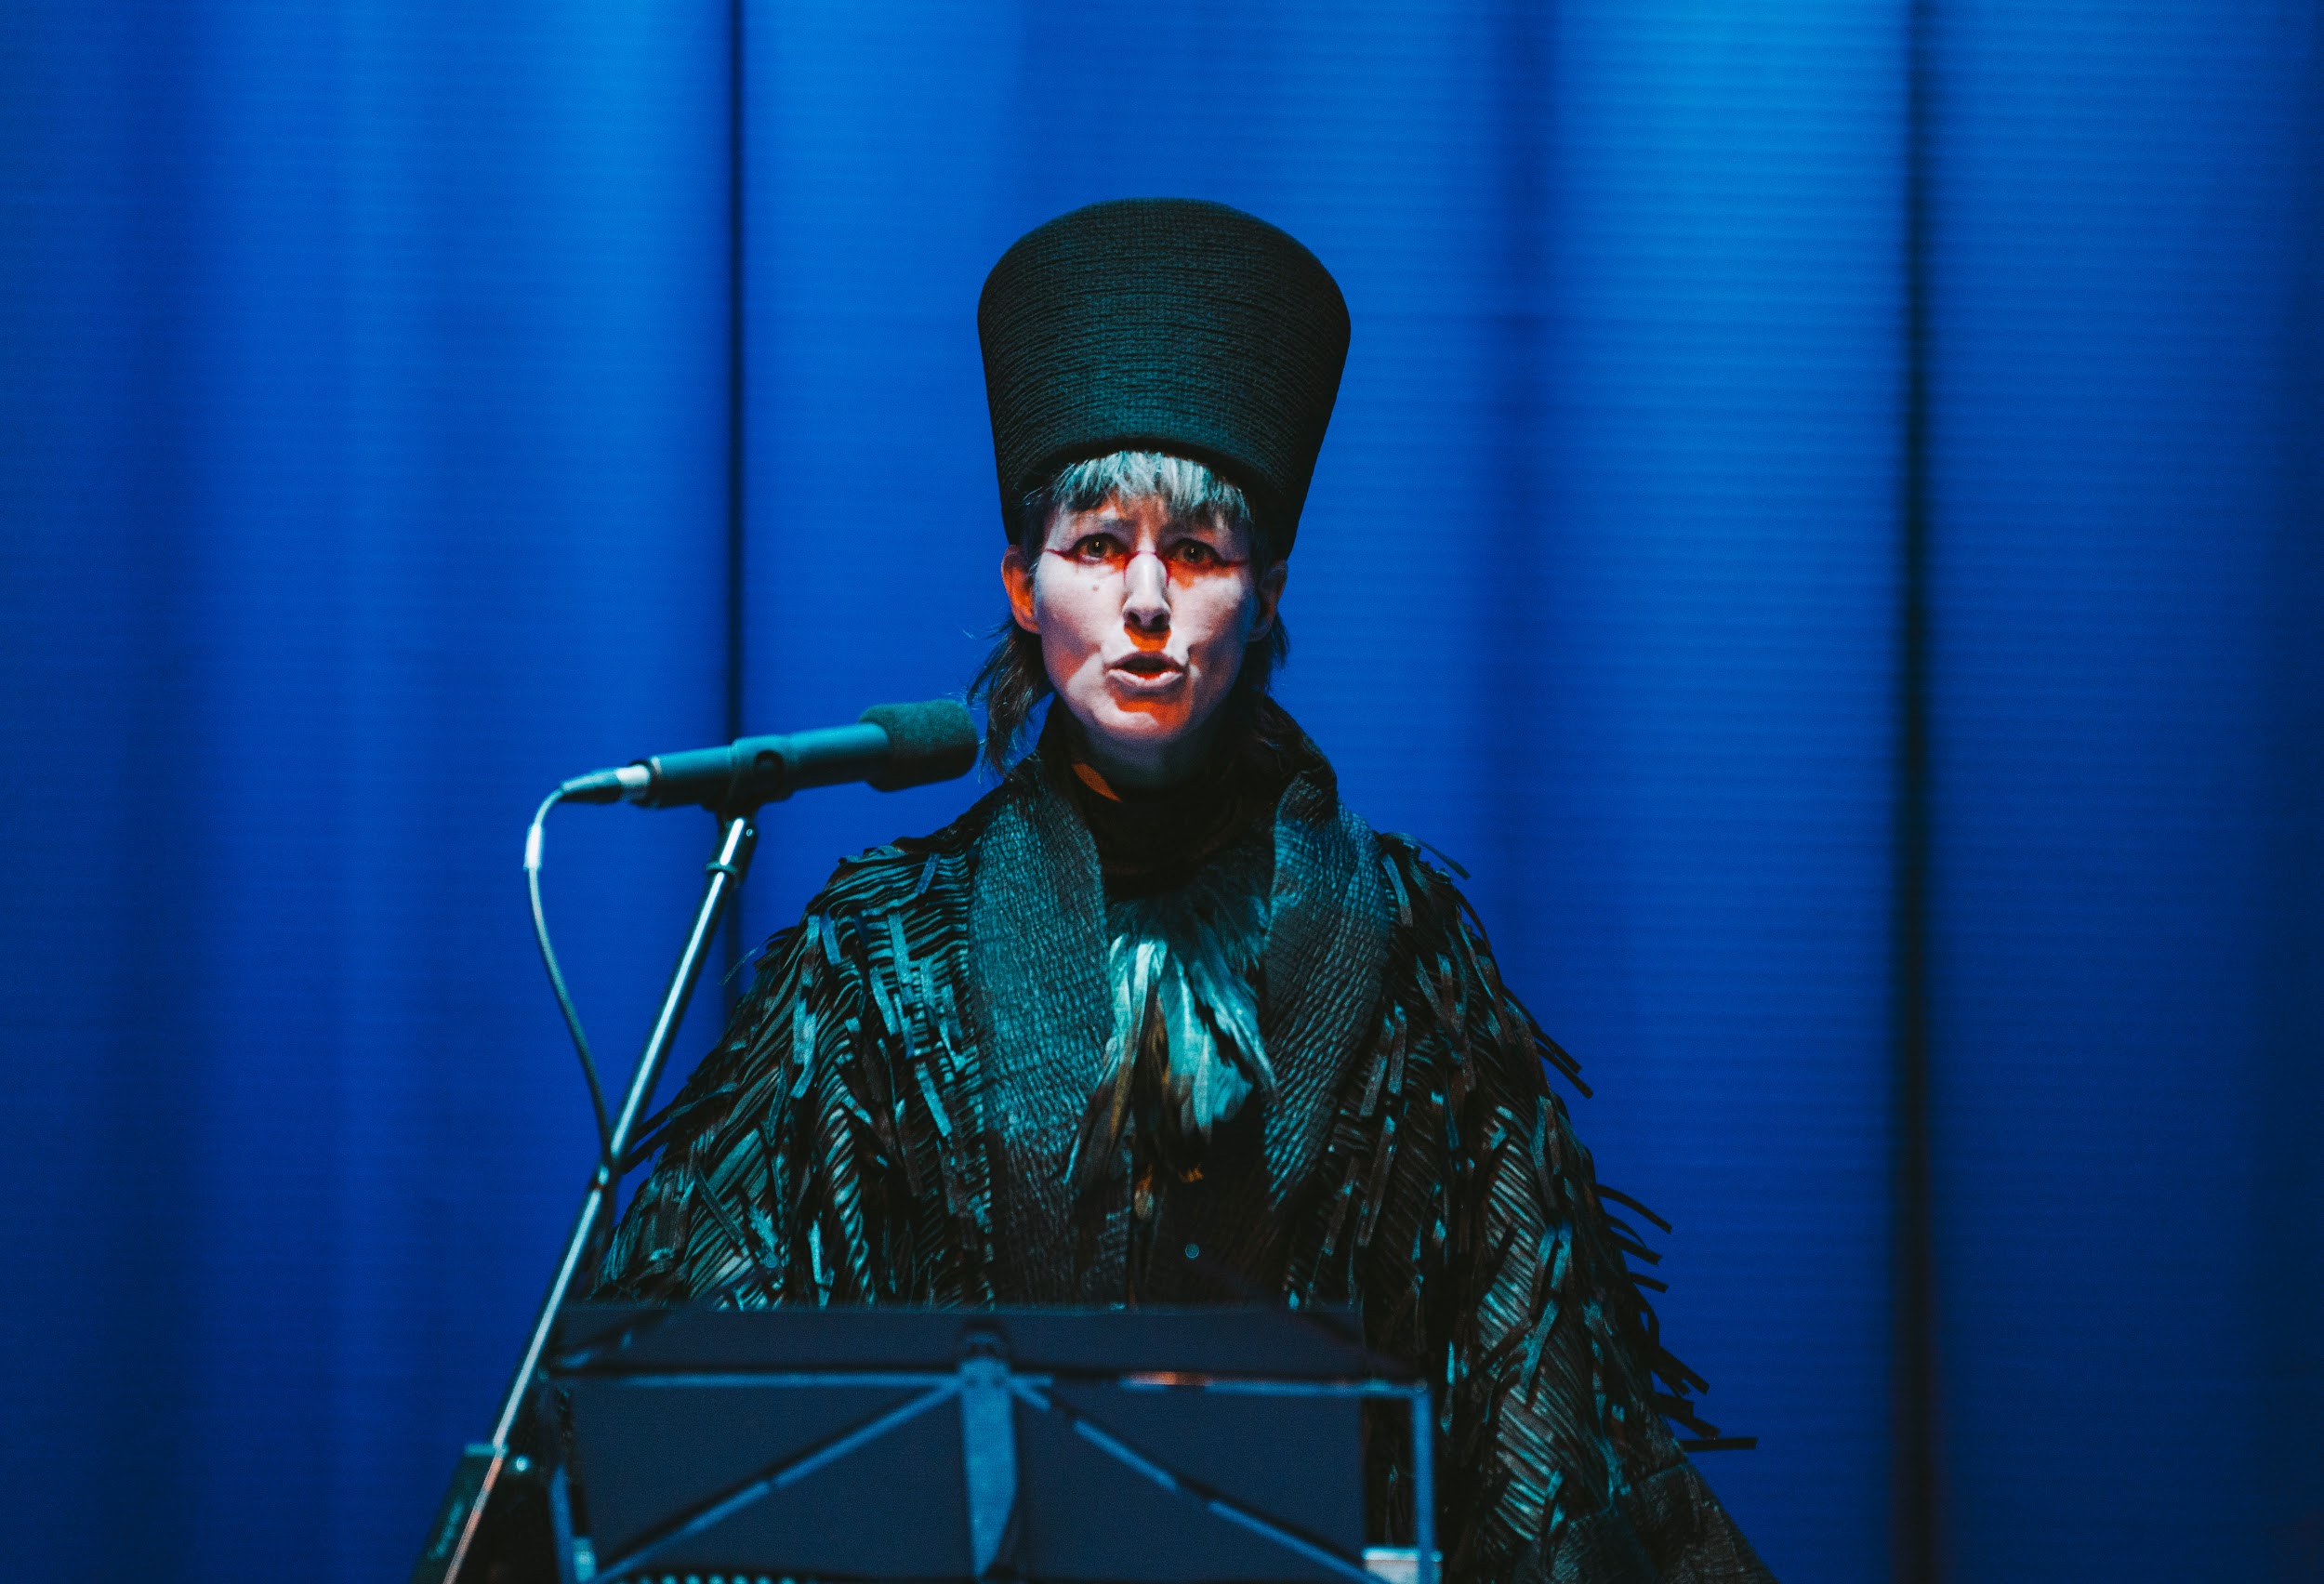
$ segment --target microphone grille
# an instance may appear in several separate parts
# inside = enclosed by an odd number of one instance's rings
[[[973,719],[961,702],[941,699],[922,703],[876,706],[864,711],[859,720],[880,727],[890,739],[889,763],[881,772],[867,779],[872,786],[885,791],[952,779],[967,772],[976,761],[979,741]]]

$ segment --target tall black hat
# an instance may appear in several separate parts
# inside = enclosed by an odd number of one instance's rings
[[[1351,333],[1345,303],[1332,276],[1309,250],[1281,230],[1222,204],[1183,199],[1128,199],[1092,205],[1058,217],[1021,237],[992,269],[980,299],[979,319],[1004,521],[1013,537],[1026,496],[1067,463],[1124,449],[1160,450],[1203,462],[1241,487],[1277,547],[1288,551],[1336,397]]]

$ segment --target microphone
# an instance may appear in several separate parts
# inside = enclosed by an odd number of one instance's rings
[[[955,700],[937,700],[916,704],[874,706],[853,725],[745,738],[723,746],[660,755],[567,780],[559,791],[571,801],[611,802],[624,799],[644,807],[700,806],[734,812],[783,799],[802,788],[863,781],[880,790],[892,790],[959,777],[974,764],[979,746],[974,722],[965,706]]]

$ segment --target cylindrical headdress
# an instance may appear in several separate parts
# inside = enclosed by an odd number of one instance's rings
[[[1239,486],[1279,549],[1288,551],[1336,397],[1350,338],[1348,310],[1334,279],[1311,252],[1281,230],[1222,204],[1183,199],[1129,199],[1091,205],[1046,222],[1016,241],[990,272],[980,300],[979,318],[1004,523],[1015,535],[1025,497],[1070,462],[1129,448],[1167,452],[1200,461]]]

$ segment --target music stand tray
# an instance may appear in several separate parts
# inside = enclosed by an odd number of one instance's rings
[[[1346,1317],[1273,1309],[1074,1310],[775,1309],[751,1312],[578,1304],[561,1312],[544,1373],[570,1416],[571,1457],[550,1478],[561,1566],[569,1584],[596,1580],[1054,1580],[1061,1584],[1379,1584],[1366,1564],[1359,1415],[1366,1400],[1402,1402],[1411,1417],[1417,1553],[1403,1576],[1433,1584],[1433,1417],[1429,1384],[1407,1366],[1364,1348]]]

